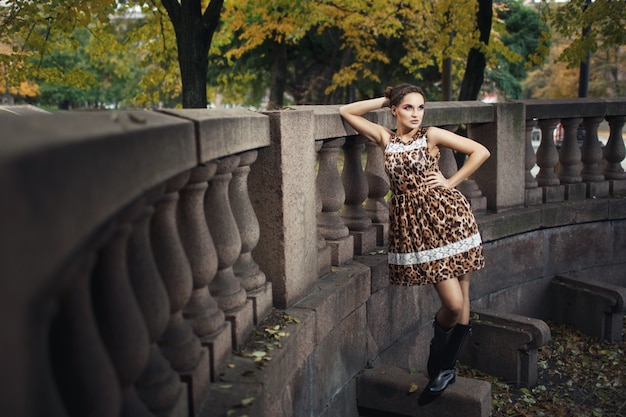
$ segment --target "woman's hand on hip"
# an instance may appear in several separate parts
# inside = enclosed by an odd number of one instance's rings
[[[440,171],[432,171],[426,174],[426,184],[431,187],[438,187],[451,188],[451,187],[448,181]]]

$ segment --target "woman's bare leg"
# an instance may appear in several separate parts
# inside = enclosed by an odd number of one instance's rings
[[[451,278],[435,284],[435,288],[440,299],[441,303],[441,307],[437,312],[435,318],[436,322],[444,329],[448,329],[454,327],[459,321],[463,311],[464,297],[460,281],[456,278]]]
[[[470,297],[469,299],[471,271],[463,276],[459,277],[459,283],[463,296],[463,306],[461,314],[458,323],[463,324],[469,324],[470,318]]]

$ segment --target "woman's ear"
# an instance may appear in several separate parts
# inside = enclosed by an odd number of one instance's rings
[[[391,108],[392,116],[395,117],[396,117],[396,106],[392,106]]]

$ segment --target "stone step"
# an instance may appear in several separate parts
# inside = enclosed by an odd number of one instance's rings
[[[612,342],[621,341],[626,299],[626,288],[601,282],[596,280],[578,278],[559,275],[554,278],[550,285],[552,303],[551,316],[553,321],[572,325],[577,329],[588,335]]]
[[[550,329],[544,321],[528,317],[480,309],[472,309],[472,331],[458,357],[459,361],[464,364],[518,386],[532,387],[537,384],[538,374],[537,358],[539,348],[550,341],[551,337]]]
[[[394,366],[383,364],[376,364],[373,368],[367,369],[357,377],[357,399],[360,416],[365,417],[399,416],[414,417],[425,417],[429,416],[444,417],[488,417],[491,413],[491,384],[485,381],[460,377],[438,398],[426,406],[419,406],[418,401],[421,392],[429,381],[423,373],[412,374],[405,370]],[[418,389],[414,392],[409,392],[414,383]]]

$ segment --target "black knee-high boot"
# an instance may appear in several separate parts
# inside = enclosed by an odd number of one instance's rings
[[[456,370],[455,366],[457,357],[465,339],[471,328],[470,325],[457,324],[452,330],[451,334],[448,341],[441,354],[441,359],[438,371],[432,376],[427,388],[432,393],[442,393],[451,383],[455,382]]]
[[[430,343],[430,350],[427,364],[427,368],[429,379],[434,378],[437,374],[440,365],[442,353],[452,334],[453,328],[445,330],[438,324],[435,317],[435,319],[433,323],[434,333]]]
[[[427,404],[436,398],[451,384],[455,382],[456,376],[456,368],[455,368],[457,356],[462,346],[467,335],[471,329],[470,325],[457,324],[452,330],[447,343],[441,353],[439,364],[437,370],[430,376],[430,380],[420,397],[419,404],[423,405]]]

